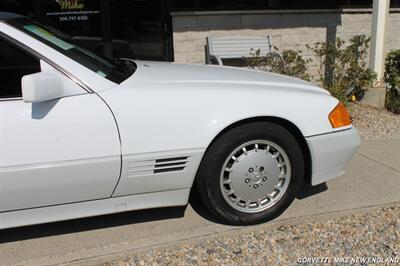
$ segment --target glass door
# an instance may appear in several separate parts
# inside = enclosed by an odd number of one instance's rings
[[[170,28],[169,18],[167,5],[167,1],[151,0],[111,0],[111,20],[112,30],[111,28],[113,42],[124,43],[128,43],[128,50],[116,49],[121,56],[128,52],[129,57],[145,60],[161,60],[168,61],[172,60],[171,44],[172,36]]]

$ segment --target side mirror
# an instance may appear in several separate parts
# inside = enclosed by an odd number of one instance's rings
[[[60,77],[56,74],[52,72],[48,71],[49,72],[41,72],[24,76],[22,79],[22,93],[24,102],[30,103],[34,103],[43,102],[63,97],[64,96],[63,83]]]

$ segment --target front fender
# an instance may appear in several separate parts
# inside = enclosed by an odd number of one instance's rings
[[[275,117],[289,121],[297,127],[305,137],[326,133],[334,131],[327,117],[339,101],[326,93],[306,92],[299,92],[276,88],[267,90],[257,89],[245,89],[241,90],[226,88],[201,87],[188,89],[180,87],[159,88],[152,86],[139,85],[135,88],[125,88],[121,86],[106,91],[100,94],[110,106],[113,111],[120,129],[123,155],[145,153],[161,151],[206,148],[219,133],[236,122],[255,117]]]

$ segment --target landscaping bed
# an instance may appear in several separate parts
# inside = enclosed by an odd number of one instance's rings
[[[354,126],[358,129],[362,138],[367,140],[390,139],[400,139],[400,116],[392,113],[384,109],[377,108],[367,105],[359,103],[351,103],[349,106],[349,110],[352,117]]]

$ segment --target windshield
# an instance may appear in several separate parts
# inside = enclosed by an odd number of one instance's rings
[[[133,74],[136,68],[133,62],[129,61],[119,60],[113,61],[92,52],[84,48],[79,46],[68,36],[50,27],[46,27],[26,18],[18,18],[9,20],[6,22],[36,39],[42,42],[75,61],[93,71],[100,76],[119,84],[125,80]]]

